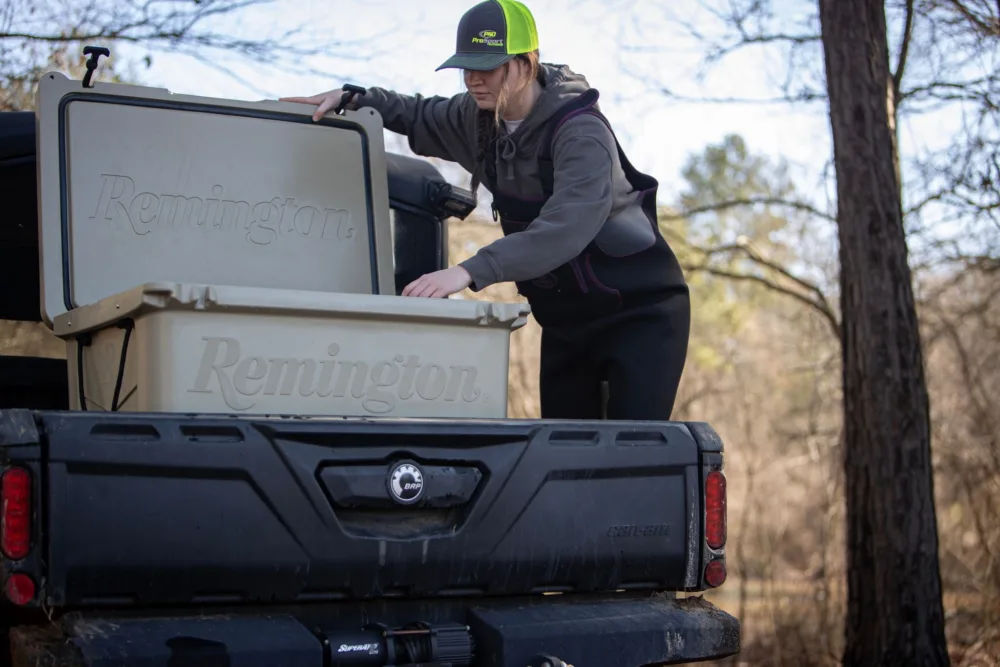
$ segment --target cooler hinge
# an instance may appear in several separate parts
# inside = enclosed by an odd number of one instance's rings
[[[133,318],[125,318],[117,323],[117,327],[125,331],[123,338],[113,397],[109,410],[113,412],[118,411],[122,402],[121,391],[123,384],[128,348],[132,332],[135,326]],[[79,403],[81,411],[88,411],[84,385],[83,349],[92,345],[92,338],[90,333],[81,333],[76,336],[77,348],[77,376]],[[125,397],[126,401],[131,395],[133,390]]]

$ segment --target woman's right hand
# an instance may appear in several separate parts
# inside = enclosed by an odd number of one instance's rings
[[[317,122],[323,118],[326,113],[338,106],[344,94],[343,89],[338,89],[307,97],[281,97],[278,101],[317,105],[317,107],[312,117],[313,122]]]

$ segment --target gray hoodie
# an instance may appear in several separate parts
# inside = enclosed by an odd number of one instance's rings
[[[461,263],[473,279],[472,289],[477,291],[497,282],[534,280],[576,257],[593,241],[606,253],[619,257],[640,251],[654,244],[655,235],[621,167],[613,134],[600,119],[585,113],[567,120],[556,136],[552,152],[554,168],[554,191],[539,215],[523,232],[506,236],[480,249],[476,255]],[[476,103],[467,92],[452,97],[407,95],[372,87],[364,97],[356,98],[358,106],[376,108],[388,130],[407,136],[415,154],[454,161],[471,173],[476,167]],[[513,197],[538,200],[543,193],[538,174],[537,156],[547,120],[562,106],[590,88],[585,78],[562,65],[542,64],[544,88],[533,108],[513,133],[507,136],[501,124],[497,149],[497,189]]]

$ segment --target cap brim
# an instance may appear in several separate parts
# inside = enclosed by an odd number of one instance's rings
[[[458,69],[480,71],[486,71],[494,69],[513,59],[515,55],[505,54],[477,53],[456,53],[434,71],[439,71],[443,69]]]

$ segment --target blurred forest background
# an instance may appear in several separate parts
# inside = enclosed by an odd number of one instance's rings
[[[787,161],[768,155],[738,134],[728,134],[688,157],[677,196],[661,205],[661,226],[683,262],[693,291],[694,317],[691,346],[674,418],[710,422],[725,440],[729,495],[728,583],[708,597],[743,620],[744,650],[730,665],[804,667],[841,664],[846,607],[844,439],[841,355],[841,304],[833,156],[825,144],[814,153],[818,182],[796,180]],[[930,397],[932,458],[946,627],[952,665],[970,667],[1000,665],[1000,121],[1000,4],[992,0],[889,0],[886,7],[890,73],[885,99],[894,131],[904,119],[944,113],[951,121],[938,148],[908,151],[897,140],[896,155],[911,270]],[[40,73],[53,68],[82,77],[81,44],[141,43],[179,49],[210,60],[215,49],[261,60],[277,44],[292,61],[319,49],[288,34],[268,40],[235,38],[218,28],[217,17],[238,15],[256,0],[203,0],[199,3],[84,0],[45,2],[0,1],[0,109],[30,109],[32,88]],[[687,23],[664,3],[607,2],[630,26],[617,34],[619,53],[655,52],[658,32],[667,24],[688,31],[702,46],[703,74],[726,67],[726,59],[744,49],[765,50],[773,70],[773,98],[747,100],[720,94],[698,99],[680,93],[666,66],[637,71],[623,58],[622,76],[642,80],[660,105],[787,105],[826,112],[827,95],[817,4],[806,0],[702,0],[713,25]],[[533,322],[512,337],[509,416],[537,417],[538,328]],[[62,345],[41,326],[6,322],[0,332],[0,354],[63,355]],[[450,225],[451,260],[460,261],[501,234],[484,215]],[[131,81],[144,62],[111,59],[99,78]],[[509,301],[519,298],[510,284],[465,297]],[[388,149],[407,151],[399,138],[387,137]]]

